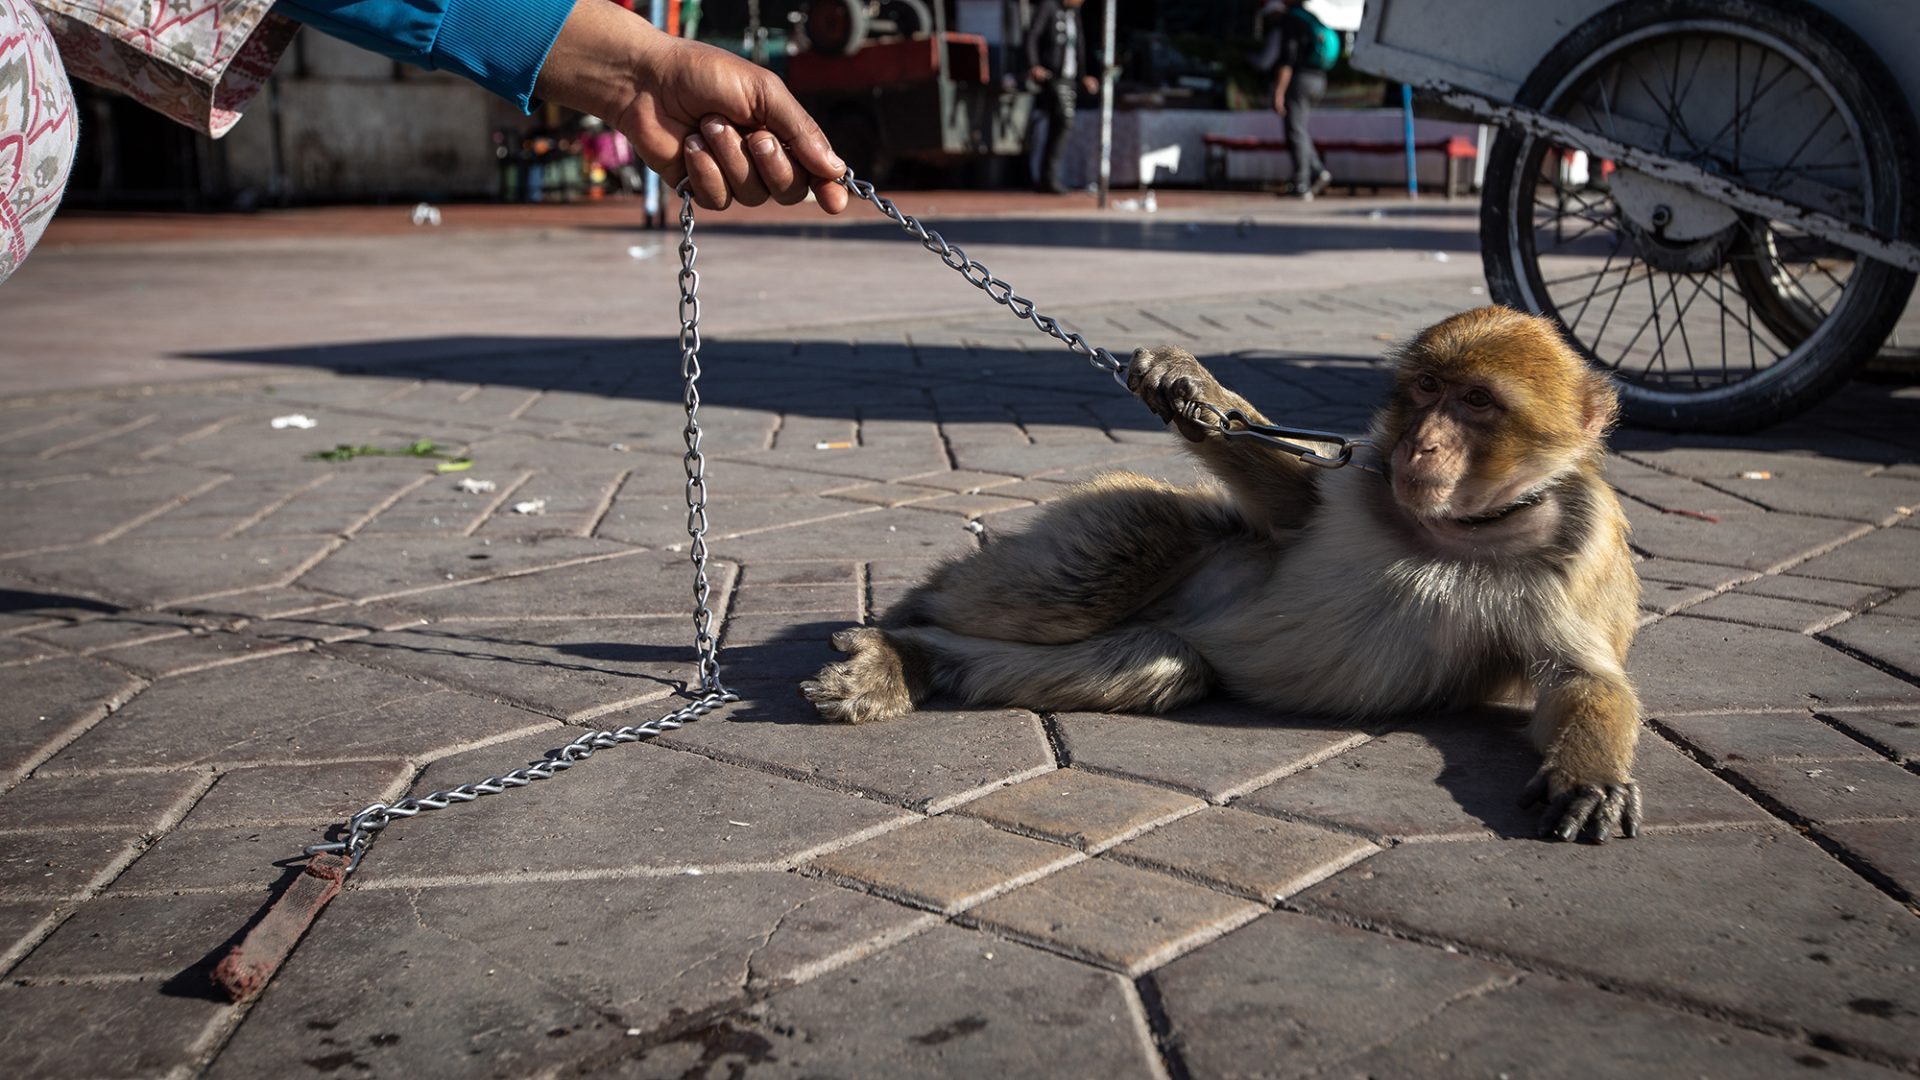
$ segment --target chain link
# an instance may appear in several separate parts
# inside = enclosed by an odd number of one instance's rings
[[[549,779],[603,749],[646,740],[681,727],[740,697],[722,685],[709,598],[711,590],[706,571],[707,493],[698,417],[701,337],[693,201],[685,183],[679,189],[683,201],[681,212],[679,332],[686,424],[684,428],[687,522],[693,571],[695,650],[698,657],[699,697],[680,709],[641,724],[588,733],[527,766],[471,783],[389,803],[373,802],[342,824],[342,840],[308,846],[304,854],[340,853],[349,857],[348,874],[354,871],[377,835],[396,821]]]
[[[1079,333],[1063,329],[1055,318],[1039,312],[1033,301],[1014,292],[1011,284],[993,275],[989,268],[968,256],[963,248],[949,242],[936,230],[930,229],[916,218],[899,210],[891,200],[877,194],[873,184],[858,178],[849,170],[836,180],[855,197],[871,204],[915,238],[928,250],[940,256],[943,263],[960,274],[970,284],[986,293],[994,301],[1083,357],[1095,368],[1109,374],[1124,388],[1127,363],[1106,349],[1091,345]]]

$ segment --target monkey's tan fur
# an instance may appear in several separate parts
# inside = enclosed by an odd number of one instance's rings
[[[1393,392],[1373,424],[1392,479],[1354,469],[1319,471],[1264,443],[1227,439],[1188,420],[1183,405],[1196,400],[1260,415],[1177,348],[1135,353],[1128,386],[1183,435],[1220,484],[1181,488],[1123,472],[1100,477],[1047,508],[1029,528],[936,569],[873,628],[847,629],[833,639],[850,659],[829,665],[802,690],[828,720],[861,721],[900,717],[935,690],[972,702],[1046,710],[1165,711],[1215,691],[1285,711],[1365,718],[1536,694],[1532,736],[1544,759],[1529,793],[1550,801],[1545,831],[1565,839],[1637,832],[1640,803],[1630,774],[1639,710],[1623,665],[1636,623],[1638,588],[1620,504],[1602,477],[1603,439],[1617,408],[1608,379],[1588,369],[1544,320],[1489,306],[1429,327],[1404,349]]]

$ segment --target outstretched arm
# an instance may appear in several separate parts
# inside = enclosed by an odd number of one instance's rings
[[[1270,444],[1254,439],[1229,439],[1208,423],[1204,411],[1196,422],[1188,408],[1196,400],[1223,410],[1238,409],[1253,423],[1268,422],[1246,399],[1222,386],[1192,354],[1177,348],[1137,349],[1127,369],[1128,388],[1158,416],[1192,444],[1191,449],[1228,488],[1248,517],[1278,530],[1303,525],[1317,502],[1311,467]]]

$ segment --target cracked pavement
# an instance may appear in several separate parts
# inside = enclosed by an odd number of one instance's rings
[[[1006,316],[881,221],[729,212],[702,234],[711,568],[725,679],[743,701],[651,742],[606,750],[551,780],[392,825],[257,1001],[234,1006],[210,993],[209,967],[295,872],[290,858],[361,806],[505,773],[582,734],[670,712],[694,676],[671,264],[627,257],[628,235],[566,215],[489,226],[480,207],[448,209],[446,231],[327,230],[328,210],[299,232],[61,244],[58,226],[0,301],[0,455],[0,1048],[16,1076],[1421,1076],[1914,1075],[1920,1059],[1920,387],[1861,380],[1804,416],[1752,437],[1618,432],[1608,470],[1634,524],[1645,619],[1630,663],[1647,715],[1636,771],[1648,794],[1646,835],[1600,847],[1539,842],[1514,799],[1535,765],[1512,711],[1400,717],[1363,729],[1210,701],[1162,718],[931,706],[891,725],[821,726],[794,687],[831,656],[829,633],[873,617],[923,572],[1107,468],[1192,480],[1177,441],[1107,379]],[[900,200],[1099,345],[1183,344],[1268,412],[1313,428],[1358,429],[1384,384],[1388,343],[1483,298],[1470,206],[1170,195],[1154,218],[992,196],[905,193]],[[424,438],[474,465],[446,475],[420,457],[311,458],[340,443],[400,448]],[[217,271],[233,288],[229,312],[203,315],[194,279]]]

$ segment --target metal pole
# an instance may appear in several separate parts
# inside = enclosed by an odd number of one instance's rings
[[[1103,19],[1103,37],[1101,95],[1100,155],[1098,175],[1098,207],[1105,210],[1108,205],[1111,177],[1113,105],[1115,73],[1115,22],[1116,0],[1105,0]]]
[[[1417,199],[1419,195],[1417,169],[1413,101],[1413,94],[1410,84],[1403,83],[1401,89],[1407,172],[1407,187],[1409,199]]]
[[[644,173],[643,194],[643,214],[646,225],[650,227],[664,227],[664,209],[662,203],[661,180],[658,174],[642,165]],[[666,0],[650,0],[648,21],[657,28],[664,27]]]

